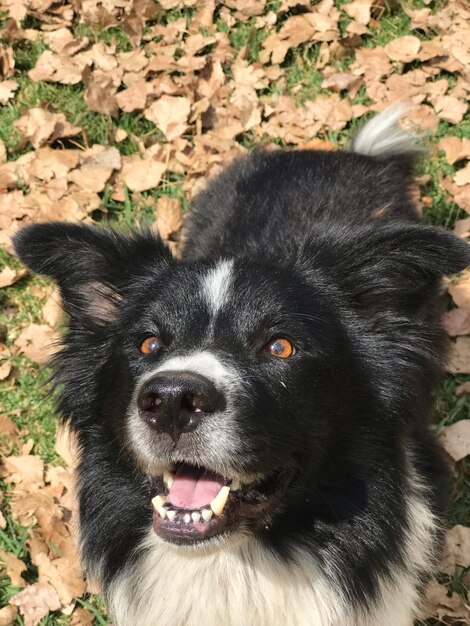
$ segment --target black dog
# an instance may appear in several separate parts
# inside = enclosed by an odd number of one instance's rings
[[[147,231],[126,235],[82,225],[55,223],[28,226],[15,237],[17,255],[33,270],[52,277],[59,283],[71,326],[54,364],[60,411],[76,433],[81,447],[79,479],[81,549],[87,572],[99,582],[117,626],[281,626],[412,626],[425,581],[434,568],[445,501],[445,470],[426,423],[442,371],[445,342],[440,323],[440,278],[470,264],[469,246],[444,231],[421,225],[408,188],[417,151],[413,140],[395,126],[400,110],[390,109],[372,120],[356,136],[349,152],[257,152],[225,169],[194,202],[182,261],[174,260],[160,239]]]

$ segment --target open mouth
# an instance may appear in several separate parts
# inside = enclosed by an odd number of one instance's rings
[[[232,531],[239,526],[242,520],[263,521],[280,499],[293,475],[286,471],[279,471],[257,483],[243,484],[237,479],[229,479],[207,468],[193,466],[182,462],[173,471],[165,470],[162,475],[154,480],[153,515],[153,523],[156,534],[167,541],[178,544],[185,544],[201,542],[220,534]]]

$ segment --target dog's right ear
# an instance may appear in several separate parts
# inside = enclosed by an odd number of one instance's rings
[[[121,234],[115,230],[75,224],[55,222],[28,226],[17,233],[13,240],[15,251],[20,259],[33,271],[54,278],[59,285],[65,309],[72,318],[83,323],[100,326],[111,322],[115,319],[124,289],[132,279],[147,272],[158,264],[171,262],[172,255],[159,236],[149,231],[132,232],[128,235]]]

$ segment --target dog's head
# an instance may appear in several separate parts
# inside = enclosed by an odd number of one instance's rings
[[[332,474],[347,477],[351,470],[374,471],[374,461],[394,452],[389,437],[427,380],[417,381],[415,373],[427,359],[418,330],[426,318],[426,306],[442,274],[458,271],[468,263],[468,249],[449,234],[420,226],[390,224],[353,233],[339,227],[312,240],[288,267],[239,258],[176,262],[157,236],[143,232],[126,236],[110,230],[68,224],[52,223],[26,227],[14,240],[18,254],[32,270],[51,276],[59,283],[70,326],[56,364],[56,378],[61,388],[61,410],[80,435],[82,445],[102,445],[115,451],[116,466],[139,476],[149,487],[147,506],[153,500],[153,525],[158,536],[174,543],[195,545],[238,531],[240,535],[264,530],[279,521],[299,527],[307,521],[314,485],[328,484]],[[398,343],[391,341],[395,330]]]

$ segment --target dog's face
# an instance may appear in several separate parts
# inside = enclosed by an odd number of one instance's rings
[[[82,446],[100,449],[116,464],[115,480],[124,475],[131,476],[145,501],[136,500],[138,510],[153,518],[154,530],[163,540],[196,547],[234,535],[240,537],[282,525],[297,533],[310,526],[320,507],[335,519],[340,517],[339,502],[349,516],[367,496],[355,488],[367,474],[387,465],[387,456],[399,454],[395,445],[403,428],[402,416],[428,409],[421,400],[432,381],[421,375],[420,358],[438,337],[427,330],[436,306],[427,306],[436,295],[439,276],[462,268],[468,260],[467,245],[442,232],[412,225],[371,226],[353,233],[345,227],[321,234],[284,267],[242,259],[194,261],[175,261],[159,239],[146,233],[125,237],[114,232],[67,224],[44,224],[27,228],[15,239],[16,251],[31,268],[58,280],[71,327],[56,362],[56,380],[61,387],[60,408],[80,436]]]
[[[345,401],[352,383],[352,366],[349,343],[323,289],[313,281],[305,282],[294,274],[244,261],[221,260],[201,263],[172,263],[135,281],[119,307],[120,313],[112,329],[101,388],[102,412],[123,447],[150,479],[154,506],[154,528],[162,538],[179,543],[192,543],[269,524],[272,516],[296,499],[295,486],[297,472],[313,473],[322,461],[330,431],[341,426],[334,416],[349,410]],[[343,398],[339,402],[336,389],[342,389]]]

